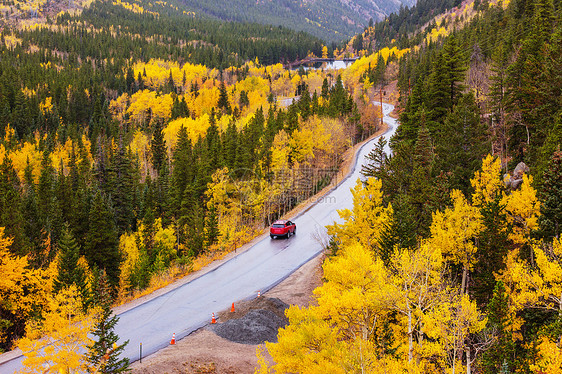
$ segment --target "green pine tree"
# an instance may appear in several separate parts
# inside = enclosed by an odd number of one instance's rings
[[[77,243],[68,225],[64,224],[58,244],[59,254],[57,265],[57,275],[53,282],[53,290],[57,292],[74,284],[77,288],[82,297],[84,309],[86,310],[89,306],[90,296],[85,269],[79,264],[80,252],[80,247]]]
[[[159,173],[164,163],[167,162],[167,150],[166,143],[162,129],[162,122],[158,120],[154,122],[153,134],[151,142],[152,162],[153,168]]]
[[[552,156],[549,164],[543,175],[543,185],[540,193],[541,205],[541,214],[539,217],[539,232],[542,237],[550,241],[554,237],[559,238],[562,231],[562,152],[559,148]]]
[[[179,217],[179,212],[181,208],[181,204],[183,199],[183,194],[187,185],[191,183],[194,175],[193,170],[193,156],[192,143],[184,126],[178,132],[176,144],[172,154],[172,171],[171,180],[172,208],[173,214],[177,217]]]
[[[99,191],[98,191],[93,199],[89,214],[89,228],[86,237],[85,247],[86,257],[91,268],[97,268],[106,272],[110,284],[115,292],[119,284],[120,266],[122,259],[118,247],[119,241],[117,233],[117,229],[114,221],[114,217],[109,208],[109,204]]]
[[[205,223],[205,243],[207,247],[208,247],[216,243],[220,235],[218,224],[218,219],[215,207],[213,206],[207,212]]]
[[[94,342],[88,347],[88,351],[86,355],[88,362],[96,368],[96,373],[121,373],[130,371],[129,364],[129,359],[120,357],[129,341],[119,344],[119,338],[114,331],[115,326],[120,319],[113,312],[111,308],[112,300],[112,290],[105,273],[102,269],[96,280],[96,284],[94,290],[94,304],[101,309],[99,319],[92,331],[94,338]]]
[[[384,178],[384,173],[386,172],[386,168],[388,160],[385,150],[386,145],[388,143],[384,136],[380,136],[378,141],[374,149],[365,157],[367,161],[362,166],[361,170],[361,174],[366,177],[375,177],[380,179]]]
[[[486,308],[488,319],[486,329],[490,331],[495,337],[494,343],[484,352],[480,361],[480,369],[483,374],[494,374],[498,373],[507,366],[508,372],[512,372],[515,368],[515,343],[511,332],[509,328],[512,322],[510,316],[509,299],[502,281],[498,281],[494,287],[493,296]]]
[[[230,104],[228,99],[228,95],[224,81],[221,81],[219,88],[219,97],[217,105],[218,109],[222,110],[223,113],[227,114],[231,114],[232,112]]]

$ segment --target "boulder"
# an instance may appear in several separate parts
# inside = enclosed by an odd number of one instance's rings
[[[523,175],[529,173],[530,171],[529,167],[523,162],[521,162],[514,168],[513,174],[509,175],[509,174],[504,175],[504,182],[507,188],[514,190],[518,189],[523,182]]]

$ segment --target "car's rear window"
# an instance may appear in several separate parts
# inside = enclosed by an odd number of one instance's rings
[[[283,224],[273,224],[272,227],[275,228],[282,228],[286,226]]]

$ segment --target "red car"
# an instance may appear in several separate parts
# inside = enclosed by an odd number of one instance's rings
[[[288,238],[292,235],[296,235],[296,226],[293,222],[286,220],[277,220],[271,225],[270,230],[270,237],[272,238],[284,236]]]

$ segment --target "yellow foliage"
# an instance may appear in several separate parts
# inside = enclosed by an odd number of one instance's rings
[[[186,101],[191,112],[197,117],[201,116],[203,114],[211,114],[211,108],[216,107],[217,105],[220,93],[219,88],[215,86],[204,86],[199,89],[199,95],[195,98],[191,98],[189,101],[186,97]],[[209,82],[208,85],[213,83],[209,80],[205,83]]]
[[[52,97],[48,96],[50,97],[47,97],[40,103],[39,108],[43,114],[44,115],[52,111],[52,106],[53,108],[52,101]]]
[[[135,79],[140,74],[143,80],[144,85],[153,89],[157,89],[164,86],[168,83],[170,72],[172,73],[172,78],[175,84],[182,82],[183,74],[177,62],[173,61],[166,61],[159,59],[150,59],[148,63],[138,62],[134,64],[133,69]]]
[[[272,147],[272,168],[274,172],[278,172],[291,169],[289,167],[289,157],[291,150],[288,145],[289,141],[289,136],[283,129],[275,135]]]
[[[199,137],[204,137],[209,126],[210,117],[206,114],[196,118],[197,119],[187,118],[179,118],[169,122],[169,124],[163,129],[164,137],[169,150],[173,149],[176,143],[179,130],[183,127],[187,130],[188,135],[192,142],[195,143]]]
[[[309,126],[303,126],[299,129],[293,131],[289,140],[289,147],[291,148],[292,152],[291,152],[295,162],[301,164],[306,164],[310,165],[311,161],[314,157],[314,148],[315,142],[313,129]]]
[[[292,83],[288,76],[290,72],[285,71],[282,76],[272,82],[271,89],[273,94],[279,96],[289,96],[289,97],[293,96],[294,91]]]
[[[70,161],[72,150],[72,141],[69,137],[65,144],[58,143],[53,151],[50,155],[51,161],[53,166],[60,172],[61,162],[64,170],[67,170],[68,165]]]
[[[472,202],[474,206],[481,207],[494,201],[500,195],[502,187],[502,182],[500,178],[501,165],[499,158],[496,158],[489,154],[483,161],[482,170],[476,172],[474,178],[471,179],[471,184],[475,191],[472,196]]]
[[[382,181],[375,178],[369,178],[364,186],[360,180],[357,180],[355,188],[351,190],[353,197],[353,211],[348,209],[338,210],[338,214],[344,219],[344,224],[335,223],[332,225],[327,226],[329,235],[336,235],[339,242],[345,246],[355,242],[361,243],[364,247],[373,249],[377,247],[380,239],[380,236],[386,223],[390,222],[393,213],[391,205],[384,207],[382,197]]]
[[[267,362],[264,356],[265,349],[260,346],[260,347],[256,348],[256,355],[258,359],[257,367],[255,368],[254,373],[255,374],[273,374],[271,370],[269,368],[267,364]]]
[[[148,158],[149,152],[149,140],[147,136],[140,130],[136,130],[134,134],[133,139],[129,145],[132,153],[138,157],[139,161],[140,170],[146,175],[148,168],[149,162]]]
[[[122,256],[123,260],[120,267],[121,274],[120,279],[120,288],[125,290],[127,286],[125,282],[130,279],[139,261],[140,256],[140,252],[137,243],[137,235],[134,233],[129,234],[125,233],[121,235],[119,243],[119,250]]]
[[[2,318],[27,320],[37,308],[41,308],[46,302],[48,296],[52,290],[52,280],[56,271],[53,266],[43,270],[42,269],[34,270],[29,266],[27,256],[21,257],[15,256],[11,254],[9,248],[14,241],[4,235],[4,227],[0,227],[0,274],[3,274],[0,278],[0,314]],[[3,332],[0,328],[0,343],[4,340]]]
[[[42,155],[35,144],[27,142],[24,142],[22,146],[18,149],[13,151],[10,155],[14,168],[18,174],[20,180],[24,180],[25,169],[28,161],[33,169],[33,175],[36,182],[39,177],[41,169],[41,163]]]
[[[290,322],[287,327],[279,329],[278,336],[278,343],[266,343],[267,348],[276,363],[273,367],[275,372],[284,373],[323,373],[344,374],[345,370],[341,366],[343,355],[341,351],[342,344],[339,340],[335,329],[332,329],[330,323],[318,317],[313,308],[308,309],[292,306],[285,312]]]
[[[40,321],[32,320],[26,325],[26,337],[19,340],[17,344],[25,357],[22,364],[31,372],[43,372],[45,364],[49,365],[51,371],[72,372],[84,372],[92,369],[83,354],[85,348],[93,342],[87,335],[93,327],[97,310],[87,315],[82,312],[82,299],[75,285],[70,287],[62,290],[48,299],[48,303],[43,313],[44,320]]]
[[[5,128],[5,132],[4,141],[6,144],[10,144],[15,138],[15,129],[10,126],[10,124],[7,124]]]
[[[142,7],[139,5],[135,3],[130,3],[125,1],[119,0],[113,0],[113,5],[120,6],[134,13],[143,14],[151,14],[157,17],[160,15],[158,13],[146,10]]]
[[[23,94],[27,97],[30,98],[34,96],[36,96],[36,91],[34,89],[30,89],[26,87],[25,86],[22,90]]]
[[[254,76],[249,76],[243,80],[236,83],[235,86],[238,92],[243,90],[249,93],[254,91],[266,97],[269,91],[269,82],[262,77]]]
[[[421,336],[426,333],[425,324],[420,322],[429,317],[425,316],[434,306],[447,299],[449,293],[446,286],[444,273],[445,269],[444,262],[440,251],[433,248],[428,241],[423,241],[418,249],[401,249],[395,252],[391,260],[394,276],[388,280],[394,286],[388,297],[392,300],[390,304],[393,309],[400,313],[402,319],[400,323],[401,331],[406,340],[400,350],[404,356],[408,355],[408,362],[412,363],[415,357],[423,357],[435,355],[444,356],[443,348],[439,344],[420,340],[414,343],[414,335]]]
[[[475,302],[471,301],[467,294],[457,295],[451,292],[450,300],[443,300],[430,309],[430,311],[423,319],[428,337],[437,340],[440,346],[439,352],[447,353],[443,358],[449,368],[453,368],[453,372],[462,372],[464,368],[461,361],[465,348],[465,342],[467,337],[471,334],[477,333],[483,329],[487,323],[487,319],[482,316],[478,310]]]
[[[171,259],[175,257],[177,253],[175,248],[176,242],[175,230],[171,226],[166,228],[162,227],[162,220],[163,219],[159,218],[155,220],[154,226],[156,230],[156,233],[154,237],[155,244],[159,251],[158,255],[162,257],[167,259]],[[141,231],[143,228],[141,224]]]
[[[375,258],[370,250],[359,244],[351,244],[343,247],[340,254],[334,258],[327,260],[323,267],[325,283],[314,291],[318,301],[318,307],[314,310],[323,318],[330,321],[335,325],[339,335],[347,339],[358,337],[366,341],[372,339],[375,332],[376,323],[380,321],[381,316],[387,313],[389,305],[387,296],[389,292],[388,274],[382,260]]]
[[[433,28],[430,33],[426,36],[426,42],[435,42],[439,40],[439,38],[441,38],[446,36],[450,33],[443,27],[438,28],[440,29]]]
[[[359,82],[359,80],[363,74],[367,72],[370,65],[371,69],[376,68],[379,56],[382,56],[386,64],[391,55],[395,55],[398,59],[402,58],[405,54],[410,52],[410,49],[406,49],[400,50],[395,47],[391,48],[385,47],[377,52],[360,58],[358,59],[342,73],[342,79],[347,85],[356,86]]]
[[[536,362],[530,365],[531,372],[539,374],[545,373],[552,374],[562,374],[562,350],[558,342],[552,341],[547,337],[542,337],[540,344],[536,347],[538,356]]]
[[[130,98],[127,93],[124,93],[116,99],[111,101],[109,107],[110,112],[112,113],[113,117],[121,123],[123,123],[125,119],[125,115],[127,112],[127,108],[129,104]]]
[[[130,115],[130,122],[134,124],[139,125],[143,123],[149,119],[153,119],[157,118],[166,121],[170,119],[173,102],[172,94],[161,95],[157,95],[156,92],[145,89],[145,90],[137,92],[130,97],[130,104],[126,112]]]
[[[510,299],[518,310],[524,307],[534,307],[562,312],[562,244],[561,239],[554,238],[552,244],[540,243],[532,243],[535,259],[535,266],[533,267],[521,260],[517,259],[517,251],[513,251],[508,257],[506,263],[506,268],[501,277],[509,291]]]
[[[4,38],[4,42],[7,48],[11,50],[13,50],[17,45],[21,45],[22,41],[22,39],[18,38],[12,34],[8,35],[5,35]]]
[[[433,214],[433,220],[430,228],[431,232],[431,244],[442,252],[446,257],[456,264],[462,264],[463,268],[463,277],[462,282],[463,288],[466,284],[466,280],[467,272],[472,269],[475,259],[476,247],[473,241],[480,233],[484,228],[479,208],[471,206],[467,201],[461,191],[457,190],[453,190],[451,194],[451,198],[453,202],[453,208],[448,208],[443,212],[438,211]]]
[[[502,198],[501,205],[505,206],[507,214],[508,222],[513,225],[512,231],[509,236],[510,240],[517,244],[524,244],[528,242],[530,232],[538,228],[538,218],[540,214],[540,201],[538,200],[536,191],[532,186],[533,181],[532,176],[523,175],[523,182],[518,190],[513,191],[510,195],[506,195]]]

